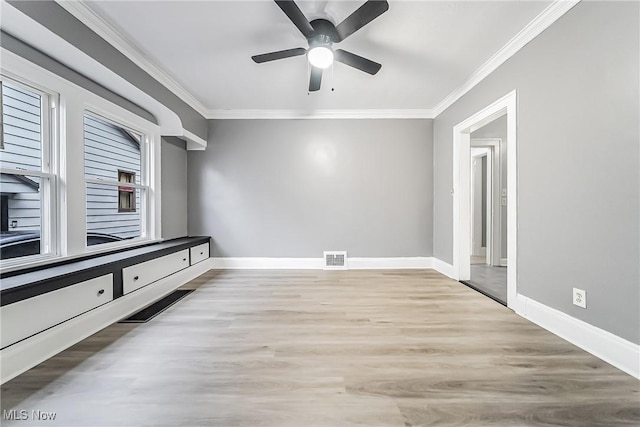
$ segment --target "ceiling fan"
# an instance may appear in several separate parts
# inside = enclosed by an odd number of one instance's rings
[[[306,54],[311,67],[309,87],[309,91],[316,91],[320,90],[323,70],[329,67],[334,60],[342,63],[372,75],[376,74],[383,65],[341,49],[332,50],[332,44],[341,42],[388,10],[389,6],[387,0],[368,0],[359,8],[339,24],[335,25],[327,19],[308,20],[293,0],[274,1],[307,39],[309,48],[296,48],[252,56],[253,60],[257,63],[262,63]]]

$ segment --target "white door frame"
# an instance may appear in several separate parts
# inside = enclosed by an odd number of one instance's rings
[[[453,256],[454,278],[458,280],[468,280],[470,276],[470,173],[470,134],[480,128],[501,116],[507,114],[507,139],[509,146],[507,153],[507,186],[508,190],[507,207],[507,250],[509,267],[507,273],[507,306],[516,311],[517,295],[517,173],[516,156],[517,140],[516,125],[517,95],[515,90],[453,127]]]
[[[492,147],[487,146],[481,147],[471,146],[471,157],[479,159],[486,156],[487,161],[486,180],[486,199],[485,222],[486,235],[485,258],[485,263],[491,266],[491,256],[493,248],[492,236],[493,230],[493,154]],[[473,244],[473,238],[476,232],[474,229],[475,217],[476,213],[474,209],[473,193],[474,183],[474,177],[472,173],[470,190],[471,202],[471,239]],[[473,252],[473,245],[472,246],[472,254]]]
[[[487,194],[490,194],[491,200],[491,209],[490,213],[487,205],[488,212],[487,217],[491,219],[491,228],[487,228],[492,231],[490,238],[486,241],[491,244],[491,254],[487,256],[487,264],[493,266],[497,266],[501,265],[502,228],[501,224],[502,218],[501,200],[500,193],[502,172],[502,146],[503,142],[501,138],[471,138],[471,148],[484,147],[488,147],[492,150],[490,178],[487,183],[491,182],[491,189],[487,189]]]

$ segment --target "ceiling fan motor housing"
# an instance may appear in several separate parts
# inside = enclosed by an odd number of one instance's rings
[[[326,47],[330,48],[334,42],[339,42],[340,40],[334,25],[330,21],[323,19],[317,19],[310,22],[310,23],[314,30],[314,34],[306,40],[308,40],[309,48],[318,47]]]

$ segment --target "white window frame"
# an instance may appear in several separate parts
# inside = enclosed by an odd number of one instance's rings
[[[3,269],[34,262],[42,261],[56,257],[60,255],[59,236],[58,196],[59,168],[59,94],[47,88],[3,70],[0,74],[0,81],[16,86],[37,94],[41,97],[41,170],[31,170],[0,167],[0,173],[23,176],[41,177],[40,202],[41,221],[40,228],[40,254],[7,259],[2,261]]]
[[[0,262],[0,271],[4,273],[52,263],[61,259],[68,260],[121,248],[135,247],[145,243],[161,240],[160,217],[161,213],[160,186],[160,136],[165,133],[160,126],[23,58],[0,46],[0,74],[4,78],[24,83],[56,96],[55,113],[52,117],[51,146],[56,157],[52,165],[57,171],[56,189],[52,209],[55,222],[51,225],[58,255],[36,259],[24,257]],[[86,247],[86,189],[83,158],[83,114],[87,110],[146,136],[144,141],[149,167],[147,171],[149,190],[148,210],[143,217],[147,237],[119,242]]]
[[[82,120],[87,115],[109,123],[119,127],[129,132],[140,135],[140,154],[141,158],[140,171],[140,184],[131,183],[126,186],[141,190],[139,198],[140,204],[140,236],[120,242],[106,243],[88,246],[85,239],[85,245],[86,251],[90,252],[113,248],[116,248],[150,240],[153,234],[150,228],[151,217],[151,178],[150,174],[151,166],[151,157],[149,147],[151,139],[145,131],[124,123],[110,114],[106,114],[103,112],[97,112],[93,109],[87,108],[84,113]],[[123,183],[117,180],[105,180],[101,179],[87,178],[85,173],[85,193],[87,184],[94,184],[112,186],[117,189]],[[85,205],[85,224],[87,208]],[[83,131],[83,148],[85,143]]]

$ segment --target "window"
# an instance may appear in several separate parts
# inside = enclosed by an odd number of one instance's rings
[[[2,110],[1,108],[0,146],[0,259],[4,260],[55,254],[57,250],[54,239],[55,235],[56,214],[55,205],[56,176],[54,172],[51,140],[52,130],[52,107],[53,95],[3,77],[1,85]]]
[[[136,212],[136,204],[135,191],[134,187],[128,186],[119,186],[118,189],[119,194],[118,201],[118,212]],[[118,181],[125,183],[135,183],[135,173],[118,170]]]
[[[160,184],[158,172],[161,128],[156,124],[88,90],[83,89],[59,76],[14,55],[5,55],[0,63],[0,272],[18,271],[23,268],[50,263],[56,256],[75,257],[91,252],[106,251],[115,246],[132,246],[156,237],[160,232],[160,224],[155,220],[159,214],[159,198],[154,197],[155,186]]]
[[[4,132],[3,117],[4,105],[4,101],[0,103],[0,150],[4,149]],[[0,84],[0,100],[3,100],[3,86],[4,85]]]
[[[145,178],[146,166],[144,143],[145,137],[141,134],[93,114],[87,113],[84,117],[84,127],[85,173],[87,204],[86,209],[87,235],[86,246],[91,246],[131,239],[147,237],[145,215],[149,188]]]

